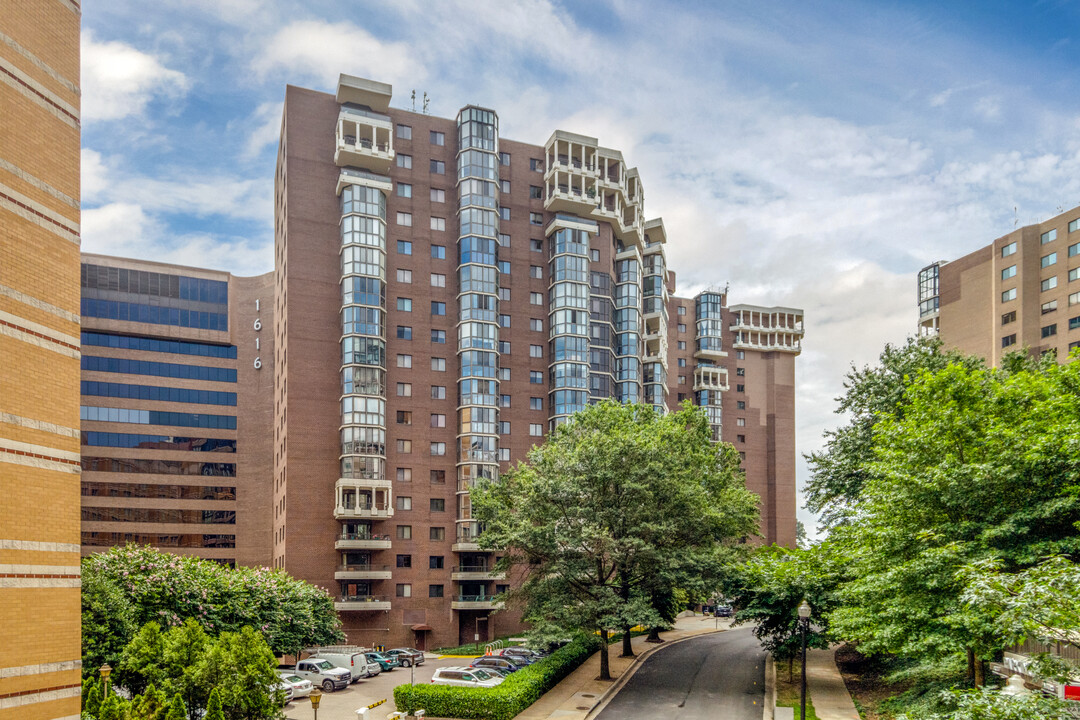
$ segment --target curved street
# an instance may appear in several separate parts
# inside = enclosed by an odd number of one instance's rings
[[[753,636],[751,628],[747,627],[690,639],[662,648],[651,655],[598,715],[596,720],[652,720],[656,718],[676,718],[680,720],[760,720],[763,714],[765,653]]]

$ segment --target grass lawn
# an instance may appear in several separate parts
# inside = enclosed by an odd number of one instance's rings
[[[795,709],[795,719],[799,720],[801,685],[801,663],[797,660],[792,664],[793,672],[789,683],[788,661],[776,661],[776,671],[777,707],[791,707]],[[806,720],[819,720],[808,695],[806,701]]]

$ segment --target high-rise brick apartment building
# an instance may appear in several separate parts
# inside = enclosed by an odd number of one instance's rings
[[[80,716],[79,424],[77,392],[79,378],[80,106],[79,34],[81,11],[77,0],[29,0],[4,4],[0,17],[0,203],[0,496],[0,712],[0,720],[38,720]]]
[[[1073,348],[1080,347],[1080,210],[1079,206],[1036,225],[1022,227],[957,260],[936,262],[919,272],[918,295],[920,314],[920,334],[939,334],[946,346],[986,358],[989,363],[996,365],[1004,354],[1024,347],[1037,355],[1053,350],[1062,361]]]
[[[492,598],[510,581],[491,572],[496,554],[480,550],[468,492],[477,478],[494,478],[567,416],[594,400],[608,397],[669,407],[686,398],[707,408],[718,435],[743,452],[749,487],[762,497],[762,533],[766,541],[793,544],[795,529],[794,470],[794,362],[804,330],[801,310],[727,305],[726,290],[706,291],[691,299],[674,298],[674,275],[667,267],[664,223],[645,218],[643,182],[618,151],[600,146],[595,138],[555,130],[543,146],[503,139],[495,110],[467,105],[452,119],[390,108],[391,86],[342,75],[335,95],[288,87],[275,182],[275,249],[273,483],[273,563],[336,594],[347,632],[353,641],[434,647],[515,630],[518,618],[498,610]]]
[[[217,271],[83,254],[81,277],[82,352],[81,415],[82,473],[82,552],[86,554],[129,541],[183,554],[193,554],[231,564],[269,565],[271,561],[271,503],[273,384],[273,274],[244,278]]]

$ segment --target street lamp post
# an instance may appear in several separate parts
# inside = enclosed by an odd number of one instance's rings
[[[101,676],[104,682],[104,691],[103,698],[108,698],[109,682],[109,678],[112,668],[108,664],[104,664],[99,670]]]
[[[801,629],[801,681],[800,720],[806,720],[806,659],[807,637],[811,608],[805,599],[800,604],[798,608],[798,613]]]
[[[314,714],[314,720],[317,720],[318,714],[318,709],[320,704],[322,692],[317,686],[310,694],[310,700]]]

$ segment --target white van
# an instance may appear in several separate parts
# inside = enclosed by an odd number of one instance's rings
[[[376,662],[369,663],[364,652],[330,652],[320,651],[316,657],[327,660],[337,667],[351,671],[351,681],[354,683],[363,678],[368,678],[381,674],[381,666]]]
[[[436,670],[431,682],[434,684],[464,687],[494,687],[503,682],[503,678],[490,673],[482,669],[467,667],[444,667]]]

